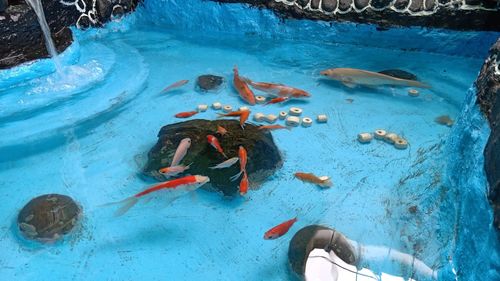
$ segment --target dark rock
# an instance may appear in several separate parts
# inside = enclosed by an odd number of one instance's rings
[[[500,63],[500,40],[499,39],[490,50],[490,56],[483,66],[479,76],[475,84],[477,89],[477,99],[482,111],[488,119],[491,127],[491,133],[484,152],[485,162],[485,170],[489,185],[489,198],[494,210],[494,222],[496,227],[500,229],[500,76],[497,72],[499,71],[498,66]]]
[[[390,69],[388,70],[384,70],[379,72],[379,73],[391,76],[397,78],[405,79],[410,80],[418,80],[417,76],[409,72],[403,70],[397,69]]]
[[[303,8],[306,7],[310,0],[296,0],[296,2],[299,6]]]
[[[0,0],[0,13],[4,12],[6,10],[8,5],[8,1],[6,0]]]
[[[322,10],[325,12],[333,12],[337,7],[337,0],[323,0],[321,6]]]
[[[423,4],[425,0],[412,0],[411,4],[409,8],[410,11],[414,12],[418,12],[423,10]]]
[[[288,254],[288,258],[292,271],[301,277],[304,277],[305,267],[308,256],[313,249],[325,249],[328,251],[334,251],[337,256],[350,265],[357,265],[358,261],[354,248],[343,234],[332,229],[318,225],[310,225],[301,229],[294,235],[289,244]]]
[[[77,223],[81,215],[81,208],[68,196],[56,194],[49,194],[36,197],[23,207],[18,216],[17,221],[21,233],[27,238],[44,242],[51,242],[57,240],[72,230]]]
[[[391,4],[392,0],[372,0],[371,2],[371,6],[376,9],[382,9],[387,7]]]
[[[313,9],[319,9],[320,5],[320,0],[312,0],[310,6]]]
[[[428,11],[433,11],[436,7],[437,4],[436,4],[435,0],[425,0],[425,10]]]
[[[402,10],[406,9],[409,5],[410,4],[410,0],[396,0],[395,4],[394,2],[394,7],[397,9]]]
[[[232,196],[238,191],[239,180],[232,182],[229,178],[239,172],[239,163],[229,168],[213,170],[208,168],[227,160],[208,144],[206,137],[210,134],[215,135],[218,139],[228,158],[238,157],[238,149],[241,144],[247,150],[248,156],[247,170],[250,183],[252,188],[257,187],[283,165],[280,153],[273,140],[271,133],[259,130],[257,126],[247,123],[243,131],[236,120],[220,120],[212,121],[198,119],[164,126],[158,134],[159,142],[148,152],[148,161],[143,171],[146,175],[162,181],[166,179],[156,171],[169,165],[180,141],[185,138],[191,138],[191,146],[182,163],[187,164],[192,163],[187,173],[193,175],[197,174],[210,177],[210,185],[205,185],[203,188],[222,192],[225,196]],[[215,133],[218,125],[222,126],[230,132],[224,136],[220,136]]]
[[[222,84],[226,81],[225,80],[224,78],[220,76],[210,75],[202,75],[197,78],[196,86],[198,90],[203,92],[212,91],[216,91],[220,89]]]
[[[481,5],[483,1],[481,0],[465,0],[465,2],[467,5],[474,6]],[[484,1],[487,2],[489,1]]]
[[[354,0],[355,7],[358,9],[362,9],[368,6],[370,1],[368,0]]]
[[[340,11],[345,11],[349,10],[349,9],[351,6],[352,0],[338,0],[339,2],[339,7],[338,7]]]
[[[439,3],[443,5],[445,5],[451,2],[451,0],[438,0]]]

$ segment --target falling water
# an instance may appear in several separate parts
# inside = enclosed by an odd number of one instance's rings
[[[45,44],[48,52],[52,59],[56,67],[57,72],[62,75],[62,68],[59,60],[57,56],[58,54],[51,36],[50,30],[46,21],[42,5],[41,0],[26,0],[36,13],[38,20],[43,32],[45,40]]]

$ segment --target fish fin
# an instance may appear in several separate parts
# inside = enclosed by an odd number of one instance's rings
[[[323,180],[319,186],[326,188],[334,186],[333,185],[333,184],[330,178]]]
[[[243,172],[244,171],[241,171],[235,175],[231,177],[230,178],[231,181],[235,181],[240,177]]]
[[[114,214],[115,217],[121,216],[123,215],[130,209],[134,206],[136,205],[139,200],[139,198],[134,196],[132,197],[130,197],[122,201],[116,203],[123,204]]]
[[[243,76],[239,76],[241,80],[245,82],[245,83],[249,83],[249,84],[253,82],[248,78]]]
[[[352,89],[353,88],[357,87],[356,86],[355,84],[350,82],[342,81],[342,84],[347,87]]]
[[[229,159],[225,153],[223,152],[220,153],[227,159]]]

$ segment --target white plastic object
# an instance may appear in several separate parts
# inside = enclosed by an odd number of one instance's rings
[[[256,103],[259,104],[264,104],[266,102],[266,98],[263,96],[255,96]]]
[[[375,129],[374,135],[375,139],[381,140],[385,137],[387,133],[386,131],[381,129],[377,129],[376,131]]]
[[[290,107],[289,113],[290,115],[295,116],[300,116],[302,114],[303,110],[300,108],[296,107],[292,107],[291,109]]]
[[[288,115],[288,113],[284,111],[281,111],[279,114],[279,119],[282,120],[286,119],[286,118]]]
[[[224,105],[223,107],[223,111],[227,113],[232,111],[232,106],[228,105]]]
[[[204,104],[201,104],[197,106],[197,110],[200,112],[204,112],[208,110],[208,105]]]
[[[372,141],[373,137],[371,133],[362,133],[358,134],[358,141],[361,143],[370,143]]]
[[[325,123],[329,120],[328,119],[327,115],[323,114],[321,114],[317,116],[317,122],[320,123]]]
[[[240,107],[239,110],[240,111],[247,111],[250,109],[246,106],[242,106],[244,107]]]
[[[407,148],[408,146],[408,142],[404,139],[400,137],[396,139],[394,143],[395,148],[403,150]]]
[[[215,102],[212,104],[212,108],[215,110],[220,110],[222,108],[222,104],[219,102]]]
[[[261,113],[255,113],[253,117],[254,121],[259,122],[260,122],[264,121],[266,117],[265,114]]]
[[[290,116],[286,118],[286,125],[289,126],[295,127],[299,125],[300,123],[300,119],[298,117],[294,116]]]
[[[270,114],[266,116],[266,121],[271,124],[272,124],[276,122],[278,118],[277,116],[273,114]]]
[[[307,117],[306,117],[302,119],[302,126],[305,127],[310,127],[312,125],[313,121],[311,118]]]
[[[393,133],[387,133],[384,138],[385,141],[391,144],[394,144],[395,142],[399,137],[397,134]]]
[[[409,89],[408,91],[408,95],[414,97],[418,97],[419,95],[419,91],[415,89]]]

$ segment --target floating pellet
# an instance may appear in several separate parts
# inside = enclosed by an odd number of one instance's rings
[[[372,141],[373,137],[371,133],[362,133],[358,134],[358,141],[361,143],[370,143]]]
[[[279,112],[279,119],[283,120],[287,118],[286,117],[288,116],[288,113],[284,111],[280,111],[282,112]]]
[[[215,110],[220,110],[222,108],[222,104],[219,102],[215,102],[212,104],[212,108]]]
[[[404,139],[399,137],[399,138],[396,139],[394,143],[395,148],[403,150],[407,148],[408,146],[408,142]]]
[[[226,112],[231,112],[232,110],[232,106],[228,105],[224,105],[226,106],[223,106],[223,111]]]
[[[303,112],[301,108],[296,107],[292,107],[291,109],[290,107],[289,113],[290,115],[295,116],[300,116],[302,113]]]
[[[302,126],[305,127],[310,127],[312,125],[313,121],[311,118],[307,117],[306,117],[302,119]]]
[[[263,96],[255,96],[256,103],[259,104],[264,104],[266,102],[266,98]]]
[[[381,140],[385,137],[387,133],[386,131],[381,129],[377,129],[374,133],[375,140],[376,139]]]
[[[393,133],[387,133],[384,138],[385,141],[391,144],[394,144],[397,138],[398,140],[399,136],[397,134]]]
[[[278,118],[277,116],[273,114],[270,114],[266,116],[266,120],[268,123],[272,123],[271,124],[276,122]]]
[[[298,117],[294,116],[288,116],[290,117],[286,118],[286,124],[287,126],[291,126],[295,127],[299,125],[300,123],[300,119]]]
[[[208,105],[202,104],[201,104],[197,106],[197,110],[200,112],[204,112],[208,110]]]
[[[418,97],[419,95],[419,91],[415,89],[412,89],[408,90],[408,95],[414,97]]]
[[[326,123],[328,120],[327,115],[323,114],[319,115],[317,117],[317,122],[320,123]]]
[[[260,122],[264,121],[266,117],[265,114],[261,113],[255,113],[253,117],[254,121]]]

